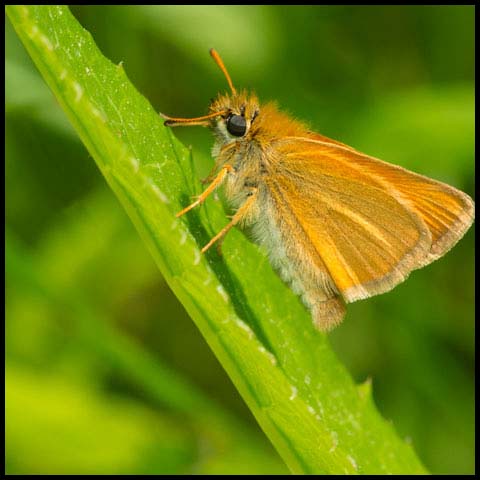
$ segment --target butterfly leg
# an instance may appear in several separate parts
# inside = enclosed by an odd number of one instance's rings
[[[220,185],[226,177],[228,173],[233,171],[233,167],[229,165],[224,165],[212,182],[205,191],[200,194],[196,201],[191,204],[176,214],[177,218],[183,215],[198,205],[204,202],[207,197],[214,191],[216,187]]]
[[[208,175],[208,176],[200,180],[203,186],[204,185],[209,183],[213,181],[216,176],[216,169],[214,166],[214,168]]]
[[[223,158],[231,156],[232,152],[230,151],[237,151],[238,147],[236,143],[232,143],[225,146],[221,148],[220,153],[215,164],[215,165],[207,177],[201,180],[201,184],[206,184],[212,181],[216,177],[218,169],[225,166],[223,163]],[[229,165],[226,166],[230,167]]]
[[[212,170],[208,175],[208,176],[200,180],[202,184],[203,185],[207,184],[213,181],[218,174],[217,171],[217,167],[215,166]]]
[[[204,253],[218,240],[222,239],[230,229],[238,223],[244,218],[255,201],[256,200],[257,188],[253,187],[250,194],[247,199],[236,212],[233,216],[230,222],[204,246],[201,250],[202,253]]]

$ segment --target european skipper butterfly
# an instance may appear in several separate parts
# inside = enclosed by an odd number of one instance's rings
[[[345,304],[389,291],[407,278],[411,271],[422,267],[441,257],[456,244],[472,224],[474,217],[474,203],[468,195],[450,186],[364,154],[347,145],[311,131],[302,123],[281,112],[271,103],[261,105],[254,93],[236,90],[218,53],[213,49],[209,51],[225,76],[231,90],[231,94],[220,94],[210,103],[208,115],[189,119],[164,116],[166,126],[200,125],[210,127],[215,137],[213,155],[216,159],[215,166],[208,179],[211,183],[195,201],[176,215],[181,216],[204,201],[218,187],[223,184],[226,199],[236,211],[228,224],[203,247],[204,252],[236,225],[250,228],[254,241],[266,248],[272,264],[282,277],[301,298],[311,312],[316,328],[325,331],[340,323],[345,314]]]

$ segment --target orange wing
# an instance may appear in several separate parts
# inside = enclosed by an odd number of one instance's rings
[[[280,213],[286,217],[294,218],[303,232],[302,238],[309,243],[305,250],[317,253],[344,299],[350,302],[388,291],[406,278],[411,271],[426,265],[446,253],[464,234],[472,223],[474,216],[474,204],[469,196],[449,186],[363,154],[345,145],[316,134],[306,137],[288,137],[275,144],[275,165],[266,183]]]

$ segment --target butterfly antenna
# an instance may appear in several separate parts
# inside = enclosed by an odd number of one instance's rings
[[[228,109],[223,111],[213,112],[209,114],[199,117],[191,118],[187,118],[171,117],[160,112],[160,116],[165,119],[164,126],[190,126],[195,125],[208,126],[209,124],[208,120],[215,117],[225,115],[228,113]]]
[[[221,58],[216,50],[212,48],[211,50],[210,48],[210,54],[216,63],[222,71],[226,78],[228,83],[231,90],[234,95],[237,93],[235,87],[234,87],[230,76]]]

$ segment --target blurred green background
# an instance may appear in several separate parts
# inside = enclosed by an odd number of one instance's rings
[[[288,472],[192,322],[165,283],[142,242],[40,76],[6,18],[6,461],[8,473],[284,473]],[[118,64],[121,60],[130,79],[158,111],[177,116],[196,116],[205,112],[209,99],[227,85],[207,52],[214,46],[222,55],[236,86],[254,88],[263,100],[276,99],[285,110],[310,123],[313,129],[372,155],[451,184],[473,196],[474,186],[474,6],[394,6],[372,7],[332,6],[137,6],[75,6],[72,12],[91,34],[105,55]],[[473,227],[459,244],[442,259],[416,273],[389,294],[350,305],[346,321],[329,336],[334,349],[358,382],[372,377],[375,402],[384,416],[392,420],[401,437],[410,439],[424,464],[434,473],[474,473],[474,231]],[[179,139],[192,146],[199,177],[205,176],[211,166],[211,136],[205,128],[176,129]]]

